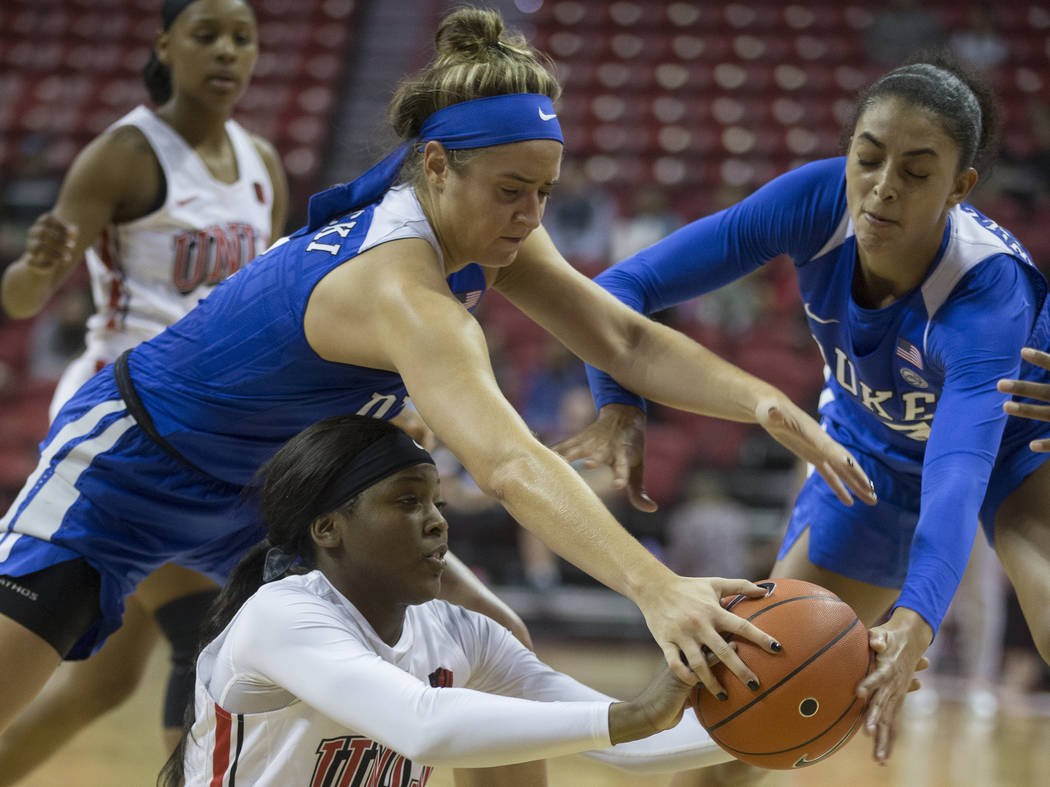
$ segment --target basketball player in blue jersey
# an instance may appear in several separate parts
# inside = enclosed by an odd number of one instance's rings
[[[720,287],[783,253],[794,259],[806,315],[829,371],[819,408],[828,433],[850,449],[876,484],[878,505],[843,507],[823,479],[812,474],[799,494],[773,574],[811,580],[829,588],[853,605],[869,626],[889,611],[889,620],[871,631],[878,666],[859,691],[873,699],[864,726],[874,737],[874,758],[884,763],[892,748],[899,708],[914,668],[936,632],[966,565],[980,520],[1013,583],[1042,656],[1050,660],[1050,473],[1027,444],[1050,433],[1047,426],[1005,417],[996,383],[1001,376],[1047,382],[1047,372],[1019,359],[1022,345],[1046,348],[1050,335],[1046,283],[1015,236],[965,203],[996,133],[995,106],[986,88],[947,59],[930,58],[889,72],[862,93],[855,113],[847,157],[809,163],[776,179],[733,207],[693,223],[600,275],[598,282],[638,311],[653,312]],[[589,429],[557,447],[567,458],[611,461],[641,507],[640,400],[597,369],[589,371],[600,417]]]
[[[496,12],[466,9],[451,14],[437,30],[437,59],[402,83],[391,102],[390,118],[404,145],[359,179],[313,197],[307,225],[222,283],[185,318],[123,356],[83,385],[54,420],[38,466],[0,524],[0,727],[6,726],[64,658],[88,655],[119,623],[123,598],[157,565],[170,560],[220,580],[261,534],[259,519],[241,494],[259,467],[291,436],[324,417],[348,412],[388,419],[400,413],[409,392],[421,417],[486,491],[557,553],[638,604],[673,671],[721,693],[702,650],[706,645],[744,683],[758,681],[721,635],[732,631],[774,652],[780,645],[718,604],[726,593],[762,594],[762,588],[742,580],[683,578],[672,573],[622,528],[567,463],[536,441],[498,389],[481,330],[468,311],[491,285],[578,354],[657,400],[697,412],[763,424],[778,440],[815,465],[844,501],[875,502],[870,481],[847,452],[779,391],[624,306],[557,257],[540,226],[544,205],[558,174],[563,142],[553,102],[561,88],[522,38],[502,35],[502,19]],[[445,591],[484,611],[502,609],[456,566]]]

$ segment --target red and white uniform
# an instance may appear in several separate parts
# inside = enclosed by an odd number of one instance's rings
[[[268,170],[249,134],[236,121],[226,121],[226,131],[236,157],[238,180],[229,184],[216,180],[198,155],[177,132],[145,106],[139,106],[109,127],[133,125],[146,136],[165,174],[166,198],[160,209],[131,222],[108,225],[86,255],[96,312],[87,322],[86,352],[69,366],[58,384],[52,403],[52,418],[64,401],[106,363],[114,361],[124,350],[154,336],[186,314],[216,285],[263,251],[270,241],[273,189]]]
[[[384,643],[357,609],[318,571],[266,584],[245,604],[221,635],[203,650],[197,663],[196,720],[188,737],[185,762],[186,787],[353,785],[425,785],[433,767],[485,767],[586,752],[624,769],[646,771],[670,771],[700,767],[729,759],[710,739],[690,712],[676,728],[640,741],[610,747],[607,697],[550,668],[492,619],[439,600],[408,608],[401,638],[394,647]]]

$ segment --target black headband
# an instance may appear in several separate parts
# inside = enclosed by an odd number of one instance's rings
[[[371,444],[357,455],[315,500],[309,521],[340,508],[358,494],[383,479],[408,467],[423,463],[435,464],[430,454],[404,432],[397,430]],[[266,554],[262,581],[269,582],[281,577],[300,559],[298,555],[276,544],[270,548]]]
[[[338,509],[359,493],[381,480],[405,468],[422,463],[435,464],[431,455],[403,431],[397,430],[373,443],[356,455],[337,477],[333,479],[316,500],[312,519]]]

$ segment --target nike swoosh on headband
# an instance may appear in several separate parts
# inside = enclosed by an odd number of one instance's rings
[[[544,121],[548,121],[557,117],[556,113],[548,114],[544,113],[543,108],[538,108],[539,117]]]

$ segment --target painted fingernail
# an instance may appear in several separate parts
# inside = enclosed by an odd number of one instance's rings
[[[773,640],[770,645],[771,649],[775,652],[779,652],[783,649],[781,645],[777,640]]]
[[[869,485],[873,491],[875,488],[873,481],[869,479]]]
[[[721,691],[716,695],[717,699],[724,702],[728,700],[728,696],[726,692],[725,691]]]
[[[750,690],[755,691],[759,690],[759,685],[758,680],[752,679],[748,681],[747,685]]]
[[[848,466],[852,467],[853,465],[854,467],[854,462],[852,458],[851,457],[847,457],[846,461]]]

